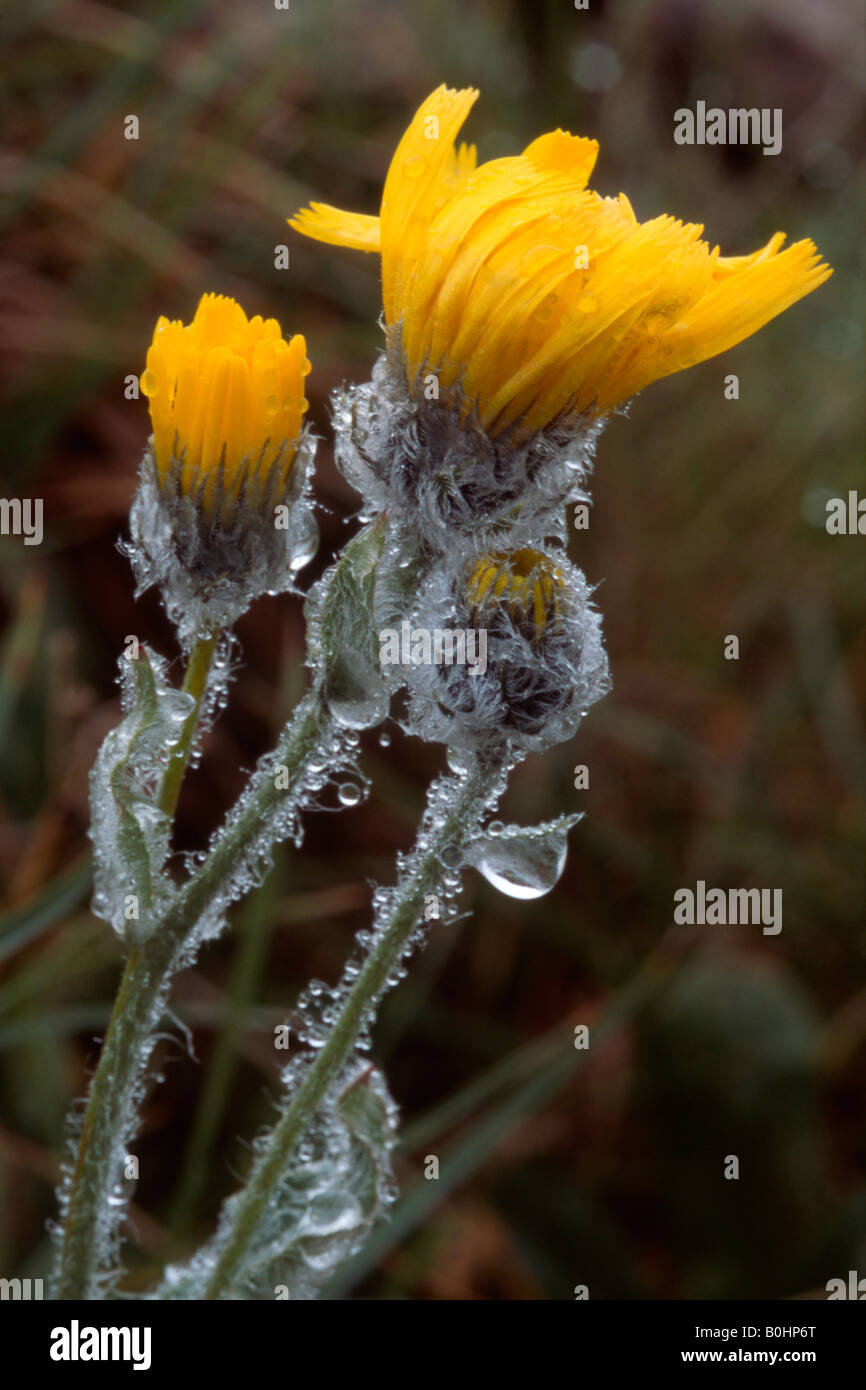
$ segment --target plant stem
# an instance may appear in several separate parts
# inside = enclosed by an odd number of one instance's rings
[[[114,1230],[112,1189],[118,1184],[129,1126],[126,1115],[134,1111],[140,1077],[151,1053],[147,1045],[158,1023],[163,1001],[162,972],[145,964],[141,947],[133,947],[127,960],[89,1093],[73,1169],[66,1189],[66,1208],[58,1270],[56,1297],[62,1299],[95,1298],[100,1267],[107,1263]]]
[[[63,1299],[86,1299],[98,1296],[100,1272],[113,1254],[112,1243],[125,1204],[116,1195],[125,1147],[134,1136],[151,1051],[172,974],[189,959],[190,938],[204,913],[218,901],[227,905],[246,891],[241,869],[244,859],[258,843],[266,853],[284,832],[271,830],[266,817],[276,806],[302,794],[304,774],[315,753],[329,743],[334,724],[317,690],[304,697],[277,745],[275,757],[287,770],[286,782],[277,790],[271,764],[260,769],[199,870],[185,883],[163,918],[154,924],[146,940],[131,949],[90,1089],[75,1160],[65,1193],[65,1213],[58,1266],[56,1297]]]
[[[282,879],[277,866],[260,889],[246,903],[238,921],[239,939],[227,988],[227,1001],[221,1025],[205,1073],[178,1182],[166,1221],[174,1243],[178,1245],[186,1235],[208,1172],[207,1162],[240,1058],[239,1046],[246,1010],[253,1002],[268,944],[274,905]]]
[[[172,819],[175,813],[183,779],[200,716],[208,679],[219,636],[218,630],[197,638],[193,646],[181,690],[194,698],[194,705],[182,728],[181,733],[164,774],[157,798],[157,807]]]
[[[499,786],[505,767],[505,752],[500,748],[483,760],[466,778],[451,800],[451,808],[438,825],[432,817],[429,829],[411,855],[393,893],[385,919],[377,928],[375,941],[351,989],[347,993],[330,1036],[317,1054],[282,1118],[273,1129],[268,1146],[255,1163],[234,1208],[231,1227],[203,1293],[204,1299],[218,1299],[228,1294],[259,1222],[288,1162],[331,1087],[351,1055],[361,1031],[388,987],[389,978],[405,953],[410,937],[423,915],[426,895],[436,890],[443,877],[442,851],[463,845],[477,827],[491,793]]]
[[[155,1030],[161,1013],[168,961],[155,960],[156,946],[146,951],[138,944],[133,946],[126,962],[88,1098],[74,1165],[67,1190],[68,1202],[61,1257],[61,1270],[80,1270],[85,1284],[60,1285],[60,1297],[81,1297],[93,1274],[92,1253],[110,1244],[113,1224],[109,1198],[123,1154],[117,1141],[129,1133],[137,1094],[133,1069],[137,1060],[140,1074],[149,1057],[148,1036]],[[195,640],[181,689],[195,700],[166,767],[156,800],[157,807],[173,819],[199,719],[219,633],[215,631]]]

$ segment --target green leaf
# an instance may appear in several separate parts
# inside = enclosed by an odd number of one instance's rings
[[[257,1215],[255,1227],[232,1281],[229,1296],[234,1299],[314,1299],[327,1280],[357,1252],[394,1196],[390,1154],[396,1140],[396,1111],[380,1072],[364,1059],[356,1061],[353,1075],[341,1082],[322,1105],[302,1144],[288,1157],[263,1209]],[[233,1212],[241,1194],[235,1194],[224,1206],[217,1235],[185,1265],[170,1268],[156,1296],[162,1298],[199,1300],[232,1229]],[[290,1103],[293,1091],[289,1087],[282,1104]],[[268,1138],[262,1135],[255,1143],[259,1150]]]
[[[162,773],[192,705],[191,697],[175,689],[167,680],[164,662],[143,646],[136,661],[121,660],[124,718],[106,737],[91,774],[91,836],[94,846],[94,914],[111,923],[120,936],[139,941],[146,937],[148,919],[165,911],[176,892],[163,867],[168,856],[171,819],[158,808],[157,797]]]
[[[368,727],[385,717],[390,692],[379,661],[379,640],[375,609],[376,578],[384,547],[387,519],[383,515],[377,522],[361,531],[346,548],[327,581],[318,614],[311,614],[312,624],[325,666],[323,693],[335,718],[351,727]]]

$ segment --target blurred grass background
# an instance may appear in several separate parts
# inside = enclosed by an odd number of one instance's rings
[[[87,913],[87,774],[102,736],[118,717],[114,664],[128,633],[177,654],[157,601],[133,601],[130,570],[118,550],[147,428],[145,402],[124,399],[124,377],[139,372],[157,315],[189,319],[202,291],[220,291],[308,336],[323,542],[310,582],[354,529],[358,500],[333,468],[328,442],[328,393],[341,382],[365,379],[381,340],[376,259],[300,241],[283,220],[310,196],[373,213],[393,146],[416,106],[439,81],[482,88],[467,131],[483,159],[514,151],[556,125],[601,139],[596,189],[627,192],[641,219],[666,211],[702,223],[727,255],[750,251],[777,229],[813,238],[837,272],[825,287],[726,356],[652,387],[601,438],[590,531],[575,534],[572,555],[599,589],[616,688],[571,743],[519,769],[504,812],[520,822],[585,808],[561,885],[537,904],[508,902],[476,878],[467,885],[465,922],[440,929],[381,1015],[377,1045],[405,1119],[396,1216],[329,1291],[331,1296],[412,1299],[568,1299],[584,1283],[593,1298],[823,1297],[826,1279],[866,1268],[864,870],[864,540],[825,534],[824,500],[863,485],[862,356],[858,231],[862,210],[862,15],[854,0],[819,7],[804,0],[593,2],[585,13],[565,1],[335,0],[278,10],[267,0],[98,3],[94,0],[35,0],[0,17],[7,69],[0,162],[0,366],[3,394],[3,496],[44,497],[47,533],[41,548],[0,537],[0,876],[0,1273],[43,1274],[64,1114],[86,1084],[119,974],[120,947]],[[273,1031],[312,974],[333,981],[368,910],[370,877],[391,881],[395,849],[408,847],[438,752],[391,730],[389,746],[365,739],[373,796],[364,808],[310,818],[303,852],[282,854],[267,885],[178,984],[172,1008],[195,1044],[165,1043],[139,1143],[129,1286],[142,1287],[160,1261],[202,1239],[245,1162],[244,1139],[269,1118],[276,1071]],[[182,796],[179,845],[202,846],[295,701],[304,681],[301,604],[264,599],[240,626],[244,659],[231,704]],[[754,927],[671,929],[672,893],[700,877],[710,885],[782,887],[785,927],[773,938]],[[783,109],[784,149],[676,147],[673,111],[696,102]],[[740,661],[722,659],[725,634],[740,635]],[[740,1181],[723,1180],[724,1156],[740,1155]],[[571,1045],[576,1024],[592,1026],[588,1052]],[[576,763],[590,767],[589,791],[572,789]],[[440,1181],[423,1180],[425,1156],[440,1157]],[[277,244],[290,245],[290,270],[273,268]],[[727,373],[739,375],[739,401],[723,398]],[[139,116],[140,139],[123,139],[126,115]]]

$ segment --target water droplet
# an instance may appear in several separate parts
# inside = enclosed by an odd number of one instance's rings
[[[521,900],[531,900],[544,895],[554,887],[561,875],[566,861],[567,845],[565,828],[555,828],[501,832],[498,836],[477,841],[470,856],[481,873],[493,886],[506,895]]]
[[[667,311],[655,310],[646,315],[641,324],[641,328],[648,336],[657,336],[663,333],[669,328],[671,321],[671,316]]]
[[[591,292],[586,292],[578,299],[576,307],[578,311],[584,314],[589,315],[595,313],[599,307],[599,301],[596,295]]]
[[[360,801],[361,795],[361,791],[357,784],[351,782],[341,783],[338,789],[338,798],[342,805],[347,806],[354,806]]]
[[[468,749],[455,745],[450,745],[446,752],[446,759],[449,769],[459,776],[465,775],[470,769],[474,760],[473,755]]]
[[[335,663],[329,670],[325,688],[325,696],[333,718],[345,729],[360,730],[381,723],[387,715],[390,702],[390,692],[384,684],[380,669],[373,662],[365,666],[360,660],[353,664],[343,661]]]
[[[386,748],[390,746],[391,742],[391,735],[387,730],[383,730],[380,735],[378,742],[381,747]]]
[[[534,315],[537,321],[544,323],[550,321],[554,314],[558,301],[558,295],[551,293],[544,297],[536,309]]]
[[[537,243],[529,248],[523,256],[521,267],[524,272],[531,273],[540,269],[543,264],[551,259],[558,253],[558,248],[544,243]]]
[[[407,178],[414,179],[419,178],[424,172],[427,163],[421,155],[413,155],[406,159],[403,166],[404,173]]]
[[[295,532],[289,564],[292,572],[296,573],[310,562],[315,555],[319,545],[319,528],[311,511],[306,511],[295,523]]]

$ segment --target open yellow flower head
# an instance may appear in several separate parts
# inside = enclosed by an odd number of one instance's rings
[[[304,338],[298,334],[286,343],[277,319],[248,318],[239,304],[230,298],[206,293],[189,325],[161,317],[156,325],[140,387],[148,398],[153,431],[153,447],[158,475],[163,483],[172,466],[180,465],[179,482],[181,493],[200,495],[205,509],[210,507],[218,484],[223,499],[234,499],[252,473],[260,487],[267,481],[274,496],[282,493],[295,457],[307,402],[304,396],[304,378],[310,369]]]
[[[467,597],[476,627],[483,627],[493,620],[497,609],[504,611],[516,629],[532,642],[540,640],[556,624],[566,583],[562,570],[543,553],[531,548],[523,548],[515,551],[484,554],[475,563],[468,578]]]
[[[828,278],[831,272],[808,239],[784,249],[781,232],[752,255],[726,258],[700,238],[704,228],[664,215],[640,224],[626,197],[604,198],[586,188],[599,149],[596,142],[558,130],[538,137],[519,156],[495,159],[476,168],[475,149],[453,143],[478,93],[442,87],[428,96],[399,143],[386,177],[379,218],[348,213],[316,202],[289,220],[294,229],[314,239],[381,254],[384,308],[392,352],[401,353],[410,394],[420,394],[428,373],[435,376],[442,394],[456,388],[462,414],[474,409],[486,432],[527,438],[552,422],[582,412],[601,415],[657,379],[700,362],[740,342]]]

